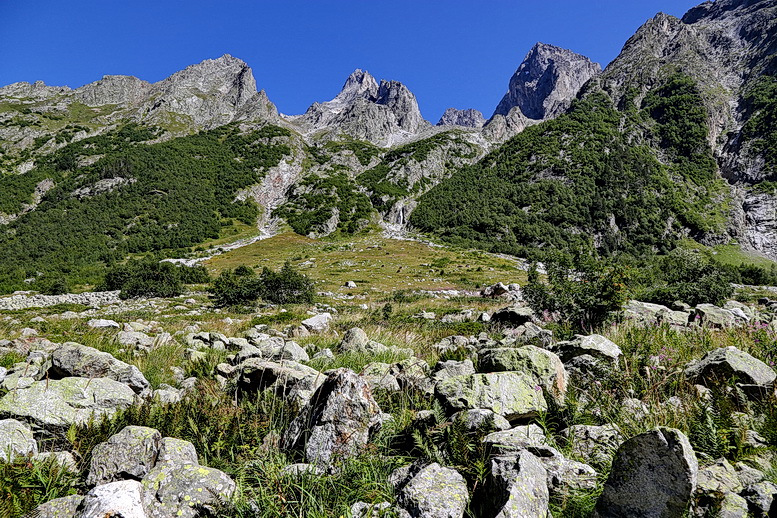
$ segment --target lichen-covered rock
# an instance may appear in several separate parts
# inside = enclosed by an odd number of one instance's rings
[[[737,317],[729,310],[718,307],[712,304],[699,304],[694,310],[694,320],[705,326],[720,328],[725,328],[733,326],[737,323]]]
[[[682,516],[686,512],[697,484],[698,465],[695,454],[686,436],[677,429],[659,428],[630,438],[620,446],[613,461],[610,474],[596,507],[595,516],[602,518],[611,518],[627,516],[637,518]]]
[[[134,479],[139,481],[153,468],[159,455],[162,439],[161,433],[152,428],[137,426],[127,426],[118,433],[110,437],[107,442],[98,444],[93,450],[89,473],[86,480],[87,485],[98,485],[120,480]]]
[[[595,334],[586,336],[578,335],[572,340],[559,342],[555,345],[554,350],[565,364],[577,357],[585,355],[607,363],[615,367],[623,352],[617,345],[605,337],[600,335]]]
[[[325,380],[291,424],[284,434],[282,444],[284,448],[304,450],[307,461],[326,465],[337,457],[345,457],[355,455],[367,443],[371,433],[379,427],[380,423],[381,410],[373,398],[366,381],[351,370],[342,368],[328,372]]]
[[[302,321],[301,323],[309,332],[314,333],[320,333],[326,331],[329,327],[329,325],[333,318],[331,314],[326,312],[314,316]]]
[[[446,407],[455,411],[479,408],[489,410],[512,421],[536,416],[538,412],[547,410],[547,404],[542,393],[542,387],[538,385],[532,377],[526,374],[514,372],[499,372],[497,373],[477,374],[451,377],[438,383],[435,388],[436,395]]]
[[[189,463],[198,464],[198,455],[194,446],[191,442],[175,438],[166,437],[161,440],[157,462],[166,462]]]
[[[351,514],[352,518],[382,518],[387,515],[392,505],[388,502],[381,502],[376,504],[372,504],[364,502],[357,502],[351,506]]]
[[[35,428],[42,429],[48,432],[61,432],[73,424],[83,424],[93,417],[98,419],[104,415],[112,415],[117,409],[126,409],[136,401],[136,394],[128,385],[106,378],[98,378],[90,379],[73,377],[56,380],[35,381],[29,387],[12,391],[0,398],[0,416],[18,418],[29,423]]]
[[[518,371],[532,376],[536,385],[540,385],[558,404],[563,405],[567,389],[568,376],[563,364],[558,356],[551,352],[532,345],[527,345],[520,347],[489,348],[480,352],[478,365],[480,372]]]
[[[549,494],[546,480],[547,473],[541,462],[534,455],[524,450],[515,455],[505,456],[497,456],[491,460],[491,471],[486,485],[489,496],[488,502],[484,502],[489,511],[485,515],[497,518],[546,518],[548,514]]]
[[[746,499],[755,518],[765,518],[773,516],[777,513],[777,485],[770,482],[760,482],[750,485],[740,494]]]
[[[473,362],[469,359],[466,359],[462,361],[451,360],[438,362],[435,366],[432,376],[432,381],[436,383],[445,379],[456,376],[475,374],[476,372]]]
[[[38,450],[32,431],[22,423],[14,419],[5,419],[0,421],[0,462],[10,462],[17,457],[23,457],[35,455]]]
[[[51,500],[37,507],[33,512],[32,516],[39,518],[73,518],[77,516],[77,511],[84,497],[80,495],[70,495],[72,496],[63,497]]]
[[[747,518],[751,516],[748,509],[748,503],[746,499],[741,496],[734,493],[726,493],[721,501],[719,510],[716,518]]]
[[[125,384],[133,389],[137,394],[146,394],[150,388],[150,384],[136,366],[118,360],[108,353],[99,351],[94,348],[71,342],[67,342],[52,352],[51,363],[45,375],[50,379],[58,379],[66,377],[101,378],[108,378]]]
[[[151,518],[144,504],[143,487],[140,482],[132,480],[114,482],[97,486],[88,492],[84,497],[78,509],[77,518],[104,518],[109,517],[134,518]]]
[[[774,370],[761,361],[742,351],[732,346],[712,350],[703,356],[700,360],[691,362],[686,366],[685,375],[690,381],[706,385],[728,383],[735,379],[738,384],[768,391],[773,390],[775,379],[777,375]]]
[[[607,464],[615,453],[623,438],[617,426],[609,424],[601,426],[581,425],[574,425],[561,431],[561,435],[565,438],[571,449],[571,453],[582,458],[587,462],[599,465]]]
[[[542,429],[537,425],[533,423],[525,426],[518,426],[502,431],[490,433],[483,439],[483,443],[492,451],[497,454],[506,454],[511,453],[525,449],[531,446],[537,446],[546,444],[547,439]]]
[[[501,431],[510,429],[511,425],[505,418],[489,410],[481,409],[470,409],[461,411],[456,413],[451,416],[451,421],[459,425],[468,432],[484,431],[489,432]]]
[[[159,462],[142,481],[144,492],[144,500],[149,510],[148,518],[194,518],[205,515],[204,509],[212,513],[216,505],[231,498],[235,490],[235,482],[227,475],[219,470],[190,463]]]
[[[236,367],[234,373],[237,377],[237,387],[244,392],[271,390],[279,396],[292,400],[300,404],[304,404],[318,387],[323,383],[325,376],[317,370],[300,363],[288,360],[283,360],[279,362],[266,361],[259,358],[249,358]]]
[[[411,517],[438,518],[461,518],[466,510],[469,498],[466,480],[454,469],[443,467],[435,462],[424,467],[413,466],[408,470],[403,470],[392,475],[397,495],[397,502]]]

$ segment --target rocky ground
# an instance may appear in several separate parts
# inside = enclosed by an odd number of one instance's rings
[[[595,516],[773,516],[777,509],[777,471],[772,449],[777,443],[777,412],[774,395],[777,330],[773,301],[668,307],[631,301],[620,323],[591,334],[571,336],[523,304],[519,286],[498,284],[479,292],[397,292],[352,299],[320,297],[316,306],[261,307],[249,315],[215,309],[202,293],[171,299],[119,301],[108,295],[91,297],[89,306],[70,303],[4,311],[0,321],[0,514],[11,516],[61,517],[329,516],[496,517]],[[9,307],[24,308],[22,295]]]

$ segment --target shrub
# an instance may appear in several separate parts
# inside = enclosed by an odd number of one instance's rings
[[[313,282],[306,276],[295,270],[290,263],[286,262],[278,272],[266,267],[258,277],[253,270],[244,266],[222,272],[209,289],[217,305],[225,306],[250,305],[260,298],[276,304],[309,303],[313,301]]]
[[[61,295],[69,292],[69,285],[66,278],[64,276],[60,275],[47,274],[36,280],[35,285],[39,292],[45,295]]]
[[[220,306],[228,306],[249,305],[255,302],[260,296],[260,289],[259,280],[255,273],[251,270],[241,266],[234,270],[224,270],[214,281],[209,290],[216,304]]]
[[[658,259],[652,269],[652,273],[642,289],[637,292],[637,299],[667,305],[679,300],[692,305],[703,303],[719,304],[733,294],[733,288],[730,283],[731,277],[724,269],[718,266],[702,254],[694,250],[677,249]]]
[[[183,285],[187,283],[200,282],[207,282],[210,277],[203,266],[189,267],[178,266],[169,262],[160,262],[146,259],[146,260],[131,261],[125,264],[112,267],[107,271],[103,282],[97,289],[110,290],[121,290],[120,298],[124,299],[143,296],[171,297],[179,295],[183,292]]]
[[[547,263],[547,283],[542,282],[535,265],[529,270],[528,283],[524,290],[527,301],[535,312],[551,312],[561,323],[566,324],[579,331],[589,331],[603,324],[620,311],[627,299],[627,272],[624,267],[604,262],[592,257],[585,257],[577,260],[577,266],[573,269],[569,263],[559,260]]]
[[[277,273],[265,266],[259,279],[261,298],[277,304],[298,303],[312,303],[314,292],[314,284],[307,276],[295,270],[288,261]]]

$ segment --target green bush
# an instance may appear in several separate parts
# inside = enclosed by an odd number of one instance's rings
[[[279,304],[296,303],[311,303],[313,300],[314,290],[314,283],[304,274],[297,272],[288,261],[277,273],[265,266],[259,279],[262,298],[268,301]]]
[[[589,332],[605,323],[621,310],[628,297],[627,292],[628,275],[625,267],[586,256],[577,259],[574,269],[570,262],[561,260],[546,263],[547,273],[547,283],[542,282],[535,264],[529,271],[528,282],[524,289],[525,297],[534,311],[539,313],[548,312],[561,323],[570,326],[573,330]]]
[[[230,306],[249,305],[254,303],[260,296],[260,292],[259,279],[253,271],[244,267],[239,267],[234,270],[225,270],[214,280],[209,290],[216,304],[220,306]]]
[[[644,285],[641,289],[637,290],[636,299],[667,305],[679,300],[691,305],[702,303],[720,304],[733,294],[730,274],[699,252],[693,250],[677,249],[667,255],[657,259],[650,270],[647,279],[643,280]]]
[[[146,259],[133,261],[121,265],[117,265],[107,270],[103,283],[97,288],[104,290],[121,290],[120,297],[124,299],[136,297],[173,297],[183,293],[183,284],[207,282],[210,277],[203,266],[190,267],[178,266],[172,263]]]
[[[34,286],[41,294],[48,295],[59,295],[69,293],[69,285],[66,277],[62,275],[50,274],[45,274],[36,280]]]
[[[77,475],[71,473],[53,459],[45,462],[32,462],[26,458],[18,458],[12,462],[6,463],[0,462],[0,516],[7,518],[24,517],[39,505],[53,499],[74,494]]]
[[[296,271],[288,261],[278,272],[266,267],[258,277],[253,270],[243,266],[222,272],[212,285],[210,291],[217,305],[228,306],[251,305],[259,298],[276,304],[309,303],[313,301],[313,282],[306,276]]]

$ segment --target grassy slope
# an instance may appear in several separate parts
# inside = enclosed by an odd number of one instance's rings
[[[517,263],[485,253],[445,247],[436,247],[414,241],[403,241],[385,238],[374,232],[342,237],[332,237],[315,240],[288,232],[226,253],[205,262],[213,273],[242,265],[277,268],[288,260],[316,282],[319,290],[347,292],[341,286],[348,281],[357,282],[357,293],[375,292],[383,293],[395,290],[474,288],[499,282],[525,282],[526,274],[517,267]]]

